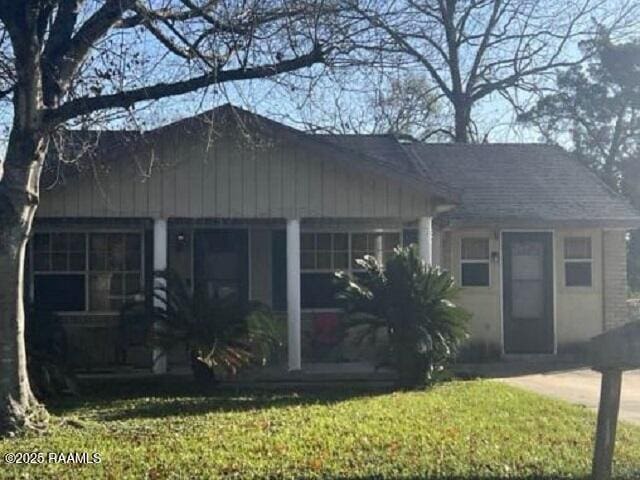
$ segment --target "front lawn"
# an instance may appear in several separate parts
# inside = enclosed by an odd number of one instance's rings
[[[427,476],[431,478],[586,478],[589,472],[596,415],[582,408],[546,398],[498,383],[482,381],[449,382],[424,392],[396,393],[369,393],[337,391],[325,393],[218,392],[205,397],[175,385],[160,395],[150,395],[151,387],[117,388],[118,395],[93,387],[93,398],[57,406],[53,411],[67,419],[53,418],[56,425],[48,436],[0,441],[0,453],[33,451],[44,452],[100,452],[102,462],[96,465],[0,465],[0,478],[216,478],[220,477],[261,478],[339,477],[344,478],[410,478]],[[640,478],[640,427],[620,426],[616,454],[616,471],[619,478]]]

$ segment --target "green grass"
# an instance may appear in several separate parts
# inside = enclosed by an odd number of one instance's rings
[[[217,392],[207,396],[175,385],[160,393],[150,385],[133,388],[115,384],[105,390],[94,386],[91,398],[52,407],[54,428],[45,436],[0,441],[0,453],[23,451],[58,452],[99,452],[103,461],[98,465],[0,465],[0,478],[211,478],[226,477],[249,478],[336,478],[586,478],[589,472],[596,416],[588,410],[489,381],[455,381],[421,392],[395,393],[367,393],[343,391],[320,393]],[[640,478],[640,428],[622,424],[619,429],[615,469],[618,478]],[[78,420],[61,422],[61,416]]]

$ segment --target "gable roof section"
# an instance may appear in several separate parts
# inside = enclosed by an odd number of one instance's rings
[[[186,118],[141,134],[126,131],[72,132],[70,145],[95,142],[96,148],[89,156],[106,162],[126,155],[114,154],[148,146],[171,131],[178,131],[188,141],[190,135],[215,134],[229,128],[246,135],[249,141],[273,141],[282,140],[298,145],[302,150],[318,151],[349,167],[381,174],[427,194],[446,205],[458,204],[455,209],[439,217],[445,224],[473,227],[502,226],[536,228],[547,228],[554,226],[633,228],[640,226],[640,213],[623,198],[609,188],[575,157],[558,147],[539,144],[443,144],[401,143],[393,135],[326,135],[310,134],[228,104],[193,117]],[[53,173],[59,175],[59,169],[54,168]]]
[[[150,131],[144,135],[146,142],[153,141],[155,136],[162,136],[167,130],[180,129],[187,133],[199,133],[202,129],[215,131],[218,125],[220,130],[231,127],[247,136],[248,140],[260,142],[261,137],[268,140],[284,140],[312,150],[319,150],[329,155],[332,159],[349,167],[377,173],[400,182],[435,199],[439,203],[456,205],[458,198],[455,192],[440,182],[436,182],[425,176],[400,147],[399,143],[391,136],[379,143],[380,146],[386,145],[387,151],[368,148],[363,144],[355,144],[360,136],[353,136],[351,143],[340,141],[342,136],[310,134],[230,104],[226,104],[201,114],[174,122]]]
[[[375,160],[385,168],[398,174],[407,177],[421,179],[433,189],[457,204],[460,200],[458,193],[449,185],[443,182],[426,172],[422,164],[415,159],[393,135],[387,134],[376,135],[345,134],[343,135],[319,135],[324,139],[339,147],[353,152],[357,152]]]
[[[507,225],[514,227],[587,226],[617,228],[628,228],[640,226],[640,213],[623,198],[612,190],[574,156],[559,147],[540,144],[414,144],[402,145],[423,167],[428,175],[451,186],[461,194],[461,205],[445,215],[448,223],[468,226]]]

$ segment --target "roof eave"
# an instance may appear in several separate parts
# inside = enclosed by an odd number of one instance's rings
[[[614,218],[606,219],[549,219],[503,218],[444,219],[446,227],[451,229],[464,228],[468,229],[475,228],[508,229],[535,229],[539,230],[546,229],[595,228],[625,230],[631,230],[640,228],[640,217],[635,218],[628,218],[618,219]]]

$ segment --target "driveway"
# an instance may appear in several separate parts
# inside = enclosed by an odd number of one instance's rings
[[[574,403],[586,406],[593,409],[597,409],[599,400],[601,374],[588,369],[577,369],[565,371],[506,377],[499,380],[540,394],[565,400]],[[640,369],[623,373],[621,404],[619,416],[621,420],[640,424]]]

